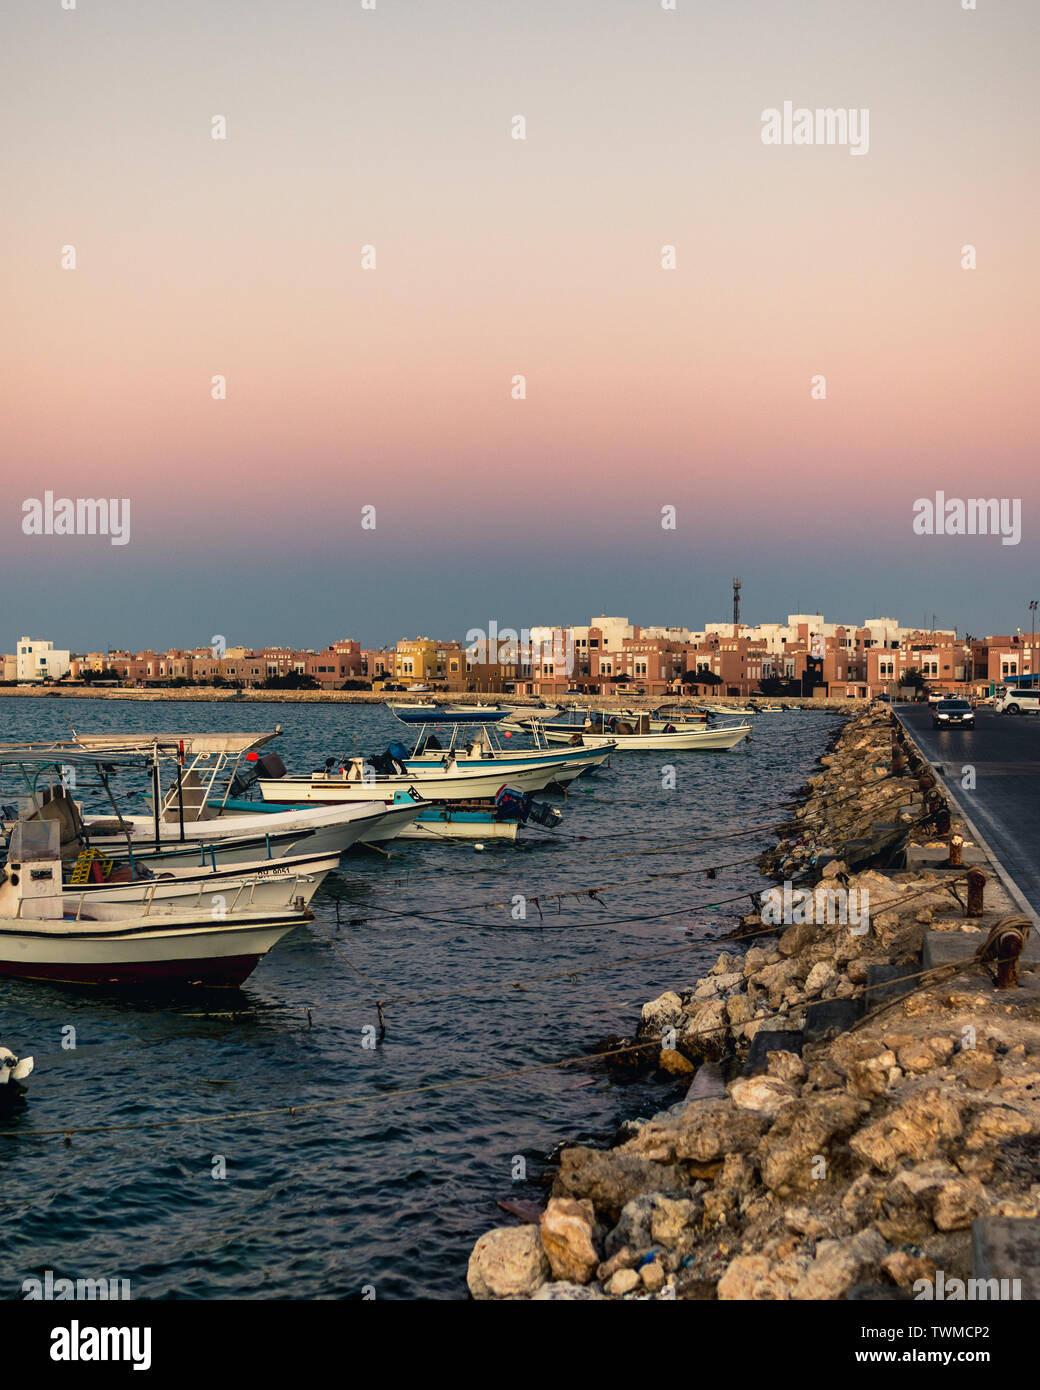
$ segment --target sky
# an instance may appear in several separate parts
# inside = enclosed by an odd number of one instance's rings
[[[815,611],[850,623],[881,615],[983,633],[1029,628],[1028,600],[1038,596],[1036,346],[1040,283],[1035,70],[1040,14],[1034,0],[780,0],[515,0],[296,0],[75,0],[8,1],[0,21],[3,331],[0,340],[2,650],[26,633],[77,651],[244,642],[316,647],[345,636],[373,646],[420,633],[455,638],[475,627],[581,623],[602,612],[693,628],[729,615],[731,578],[742,577],[745,622]],[[1020,537],[914,534],[914,503],[936,494],[1021,501]],[[25,534],[27,502],[53,497],[130,499],[129,542],[102,535]],[[763,143],[763,112],[785,105],[868,112],[868,146]]]

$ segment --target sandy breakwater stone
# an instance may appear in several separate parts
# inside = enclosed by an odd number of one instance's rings
[[[538,1228],[531,1224],[518,1227],[495,1228],[478,1239],[470,1257],[467,1273],[467,1284],[474,1298],[480,1300],[530,1297],[549,1277],[551,1267],[544,1253]]]
[[[771,1117],[775,1115],[780,1108],[797,1097],[796,1089],[786,1081],[768,1075],[740,1079],[732,1083],[729,1089],[730,1097],[738,1108],[754,1111]]]
[[[832,1300],[842,1298],[854,1284],[865,1278],[875,1277],[887,1250],[886,1242],[876,1230],[867,1229],[848,1239],[823,1241],[818,1245],[816,1257],[803,1278],[792,1290],[792,1298],[801,1301]]]
[[[586,1285],[593,1277],[601,1258],[596,1243],[596,1221],[595,1210],[591,1201],[552,1197],[541,1217],[540,1225],[542,1246],[549,1263],[554,1279]]]
[[[859,1131],[851,1140],[850,1146],[857,1155],[882,1172],[892,1173],[907,1159],[923,1160],[937,1155],[949,1141],[960,1137],[962,1130],[960,1110],[953,1100],[937,1086],[918,1092],[891,1110],[883,1117]]]
[[[685,1186],[682,1176],[674,1166],[648,1160],[637,1155],[615,1151],[609,1153],[577,1146],[563,1150],[560,1160],[560,1168],[553,1187],[553,1195],[590,1199],[597,1211],[616,1222],[626,1204],[635,1197],[656,1192],[681,1192]]]
[[[844,1093],[833,1092],[802,1097],[783,1107],[772,1127],[762,1140],[759,1149],[762,1179],[766,1187],[783,1197],[816,1190],[818,1181],[815,1175],[817,1157],[827,1154],[831,1143],[849,1134],[860,1119],[863,1103]]]

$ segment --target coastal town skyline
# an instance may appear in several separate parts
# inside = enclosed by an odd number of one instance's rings
[[[336,636],[327,631],[294,642],[299,633],[296,623],[263,632],[264,624],[251,625],[250,630],[201,635],[196,631],[183,640],[165,640],[167,633],[147,632],[150,641],[89,641],[64,622],[21,623],[19,637],[29,630],[47,634],[47,638],[75,653],[199,651],[219,645],[257,651],[283,649],[316,652],[347,635],[365,650],[389,651],[403,641],[431,638],[434,642],[464,644],[487,632],[535,633],[571,630],[583,624],[562,620],[556,615],[519,616],[513,620],[497,615],[484,618],[483,623],[465,623],[451,619],[432,624],[404,623],[396,635],[385,632],[373,640],[366,626],[341,617],[331,627]],[[1038,625],[1028,596],[1018,601],[1018,621],[986,622],[972,625],[948,620],[948,612],[922,610],[920,623],[901,605],[893,611],[903,617],[890,617],[880,608],[871,609],[869,615],[855,620],[828,618],[826,608],[790,608],[784,617],[749,615],[741,584],[740,629],[748,635],[789,623],[798,616],[818,619],[826,630],[839,626],[854,632],[876,622],[893,626],[906,633],[948,633],[985,638],[1035,633]],[[656,635],[678,632],[733,631],[732,617],[716,616],[698,622],[662,620],[635,624],[640,631]],[[10,626],[3,645],[13,647],[18,639]],[[609,617],[605,606],[598,616],[587,619],[590,624]],[[1007,621],[1016,615],[1007,605],[1002,614]]]
[[[276,645],[245,646],[216,633],[208,646],[76,653],[56,647],[50,639],[20,637],[14,654],[3,655],[3,680],[9,684],[60,683],[78,688],[84,683],[146,687],[233,686],[239,689],[404,690],[510,693],[523,696],[708,694],[811,693],[840,698],[886,697],[922,684],[952,693],[993,694],[998,685],[1038,683],[1036,616],[1040,601],[1030,603],[1030,631],[980,636],[927,624],[904,626],[892,617],[874,617],[859,625],[828,621],[823,614],[788,614],[786,621],[752,625],[739,621],[740,580],[733,580],[733,621],[708,623],[704,628],[641,626],[622,616],[601,614],[586,625],[511,628],[491,620],[487,627],[467,630],[464,639],[416,635],[379,648],[364,647],[357,639],[341,637],[319,649]]]

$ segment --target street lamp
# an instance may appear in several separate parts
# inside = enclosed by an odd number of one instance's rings
[[[1031,615],[1030,671],[1030,683],[1035,685],[1036,681],[1035,638],[1036,615],[1038,607],[1038,600],[1032,600],[1029,604]]]

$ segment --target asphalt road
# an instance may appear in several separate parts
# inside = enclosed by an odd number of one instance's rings
[[[901,704],[894,708],[925,756],[938,771],[951,792],[1034,909],[1040,912],[1040,713],[1021,716],[998,715],[985,708],[977,709],[975,729],[933,729],[930,710],[921,705]],[[974,787],[964,785],[968,767],[974,768]]]

